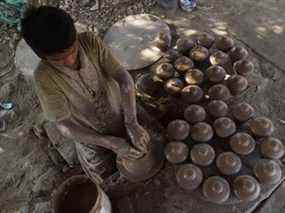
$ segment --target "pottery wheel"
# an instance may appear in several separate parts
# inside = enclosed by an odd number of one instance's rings
[[[124,67],[128,70],[136,70],[150,65],[155,62],[161,58],[162,54],[161,50],[155,46],[155,41],[159,36],[160,32],[170,36],[171,34],[170,30],[166,23],[165,23],[155,16],[147,14],[141,14],[139,15],[133,15],[129,16],[122,20],[114,24],[105,35],[104,41],[111,49],[113,53],[119,60]]]

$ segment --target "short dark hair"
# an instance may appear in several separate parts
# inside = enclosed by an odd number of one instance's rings
[[[22,34],[23,38],[27,43],[40,57],[53,54],[62,52],[63,50],[67,49],[73,45],[76,40],[76,31],[73,19],[68,13],[61,9],[55,7],[47,6],[42,6],[37,8],[33,7],[29,8],[26,12],[23,19],[21,20]]]

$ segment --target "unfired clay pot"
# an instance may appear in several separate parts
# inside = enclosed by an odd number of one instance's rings
[[[263,155],[264,156],[273,159],[279,159],[283,157],[285,152],[285,148],[283,144],[279,139],[272,137],[269,137],[261,139],[261,152]]]
[[[237,133],[231,137],[230,140],[230,145],[233,151],[238,154],[243,155],[247,155],[251,153],[255,150],[256,143],[252,136],[246,133]]]
[[[232,175],[238,173],[241,169],[242,165],[241,160],[237,155],[231,152],[226,152],[221,154],[217,157],[216,164],[217,168],[219,169],[222,174],[227,175]]]
[[[205,142],[209,141],[213,138],[214,134],[214,132],[211,126],[208,124],[204,122],[200,122],[191,127],[191,138],[196,141],[201,142]]]
[[[263,117],[259,117],[250,121],[249,124],[250,129],[254,135],[261,137],[271,136],[273,134],[274,130],[274,126],[272,122],[272,121],[267,118]]]
[[[192,160],[194,164],[201,166],[207,166],[211,165],[214,161],[215,157],[215,152],[213,148],[210,145],[206,144],[198,144],[194,145],[190,153],[191,157],[191,161]]]
[[[202,106],[198,105],[190,105],[185,109],[184,114],[184,116],[185,120],[192,124],[204,121],[206,118],[206,112],[204,108]]]
[[[168,138],[172,140],[181,141],[185,140],[189,135],[190,131],[190,126],[186,121],[182,120],[174,120],[168,124],[167,131]]]
[[[189,153],[189,149],[187,145],[181,142],[171,142],[167,144],[164,150],[164,154],[165,154],[167,160],[172,163],[175,164],[184,162],[188,157]]]

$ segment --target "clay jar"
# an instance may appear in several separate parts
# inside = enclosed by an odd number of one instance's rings
[[[190,153],[192,162],[197,165],[202,166],[207,166],[211,165],[214,161],[215,157],[215,152],[213,148],[209,145],[207,144],[196,144],[198,145],[194,145]]]
[[[167,144],[164,150],[164,154],[165,154],[167,160],[172,163],[175,164],[184,162],[188,157],[189,153],[189,149],[187,145],[181,142],[171,142]]]
[[[202,33],[204,34],[199,35],[197,40],[197,44],[200,45],[209,49],[213,44],[215,40],[214,36],[211,35],[207,33]]]
[[[227,64],[230,60],[229,56],[225,53],[221,51],[216,51],[215,53],[210,56],[210,61],[212,65],[218,65],[223,66]]]
[[[167,80],[164,86],[165,91],[169,94],[172,95],[177,95],[181,93],[179,92],[183,89],[184,85],[183,81],[182,81],[178,78],[172,78],[168,80]]]
[[[225,78],[226,74],[226,72],[224,68],[220,66],[213,66],[209,67],[206,71],[206,75],[208,80],[214,83],[218,83],[222,82]]]
[[[233,68],[235,72],[241,75],[246,75],[252,72],[253,72],[254,68],[254,64],[250,61],[245,59],[244,60],[240,60],[234,63],[234,64]]]
[[[253,171],[254,171],[255,176],[256,176],[260,183],[269,185],[278,183],[281,179],[282,175],[281,169],[279,165],[279,164],[272,160],[259,160],[254,167]]]
[[[204,121],[206,118],[206,112],[202,106],[196,105],[191,105],[187,107],[184,112],[184,116],[185,120],[192,124]]]
[[[173,77],[175,72],[174,67],[173,68],[172,64],[167,63],[163,63],[159,65],[158,65],[156,69],[155,68],[155,72],[154,74],[163,80],[168,80],[168,79]]]
[[[230,77],[227,81],[227,85],[233,95],[238,95],[240,94],[248,88],[248,82],[246,78],[240,75],[234,75]]]
[[[265,138],[261,139],[261,152],[263,155],[264,156],[273,159],[277,159],[275,160],[282,158],[284,155],[285,149],[283,144],[279,139],[272,137],[267,137],[269,138]]]
[[[229,118],[225,117],[221,117],[221,118],[216,119],[213,124],[213,126],[218,137],[224,138],[228,137],[232,135],[236,132],[236,126],[234,121]]]
[[[212,176],[205,181],[203,185],[203,194],[205,198],[211,202],[218,204],[221,204],[225,202],[229,199],[230,195],[230,186],[228,182],[223,178],[219,176]]]
[[[230,91],[225,85],[221,84],[217,84],[215,85],[210,88],[209,87],[208,94],[210,99],[215,100],[219,100],[226,101],[231,98],[231,95]]]
[[[224,101],[218,100],[214,100],[210,102],[207,106],[207,110],[210,115],[215,118],[223,117],[227,115],[228,113],[228,106]]]
[[[190,191],[192,191],[198,188],[202,182],[203,180],[203,174],[200,168],[192,164],[187,164],[179,166],[176,172],[176,180],[179,186],[184,189]]]
[[[181,96],[183,101],[190,104],[192,103],[196,103],[202,100],[204,95],[203,91],[199,86],[195,85],[189,85],[185,87],[181,90]]]
[[[244,122],[248,120],[254,116],[255,112],[254,108],[250,105],[248,103],[243,102],[236,104],[233,108],[232,113],[235,119],[241,122]]]
[[[230,140],[230,145],[232,150],[238,154],[243,155],[247,155],[253,152],[255,149],[256,144],[254,138],[253,140],[252,136],[246,133],[237,133],[231,137]]]
[[[213,137],[214,133],[212,128],[209,124],[202,122],[200,122],[191,127],[191,138],[196,141],[201,142],[205,142],[210,141]]]
[[[274,130],[274,126],[272,122],[272,121],[267,118],[263,117],[259,117],[250,121],[249,124],[250,129],[253,134],[259,137],[263,137],[270,136],[273,134]]]
[[[168,124],[167,131],[168,138],[172,140],[180,141],[184,140],[189,136],[190,130],[190,126],[186,121],[182,120],[174,120]]]
[[[204,75],[202,71],[198,69],[191,69],[187,71],[185,75],[185,81],[187,84],[194,85],[198,85],[202,84],[204,79]]]
[[[220,172],[225,175],[232,175],[238,173],[241,169],[242,165],[241,160],[237,155],[231,152],[226,152],[221,154],[217,157],[216,164],[216,165]]]
[[[195,44],[192,40],[183,38],[179,38],[176,43],[176,45],[175,45],[178,52],[182,53],[186,53],[192,49],[195,45]]]
[[[261,190],[260,185],[257,180],[253,177],[248,175],[242,175],[244,176],[240,176],[235,179],[233,184],[234,192],[238,199],[239,199],[242,201],[247,202],[252,201],[258,198]]]
[[[228,52],[232,62],[234,63],[235,62],[239,60],[241,60],[246,59],[246,58],[248,55],[248,51],[244,48],[240,46],[235,46]]]
[[[176,69],[180,74],[184,74],[190,69],[194,67],[194,65],[193,61],[189,58],[185,56],[182,56],[178,58],[174,63],[174,65]]]
[[[197,62],[202,62],[206,60],[209,56],[209,50],[206,48],[202,46],[197,46],[193,48],[190,52],[189,57],[193,60]]]
[[[225,36],[221,36],[217,38],[215,42],[215,44],[216,48],[217,48],[222,51],[226,52],[230,50],[234,45],[234,40],[232,38]]]

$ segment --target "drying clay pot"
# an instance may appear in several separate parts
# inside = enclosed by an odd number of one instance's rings
[[[181,90],[181,92],[182,100],[186,102],[187,103],[191,104],[192,103],[196,103],[202,100],[204,95],[203,91],[199,86],[195,85],[189,85],[185,87]]]
[[[191,105],[187,107],[184,112],[184,116],[185,120],[192,124],[204,121],[206,118],[206,112],[202,106],[196,105]]]
[[[204,78],[204,74],[201,70],[197,69],[191,69],[187,71],[185,75],[185,80],[187,84],[194,85],[199,85],[203,83]]]
[[[240,60],[234,63],[234,64],[233,68],[235,72],[241,75],[246,75],[254,71],[254,64],[250,61],[246,59],[242,60]]]
[[[190,52],[189,57],[193,60],[197,62],[202,62],[206,60],[209,56],[209,50],[206,48],[202,46],[197,46],[193,48]]]
[[[246,133],[237,133],[231,137],[230,142],[231,149],[238,154],[243,155],[247,155],[251,153],[255,150],[256,143],[252,136]]]
[[[179,78],[172,78],[168,80],[167,81],[164,86],[165,91],[169,94],[171,95],[175,95],[180,94],[180,92],[184,86],[183,80],[182,82]]]
[[[208,124],[203,122],[200,122],[191,127],[191,138],[196,141],[201,142],[205,142],[209,141],[213,138],[214,134],[212,127]]]
[[[210,145],[206,144],[197,144],[195,145],[194,145],[190,153],[192,162],[196,164],[196,165],[203,166],[207,166],[211,165],[214,161],[215,157],[215,152],[213,148]]]
[[[202,33],[204,34],[199,35],[197,40],[197,44],[200,45],[209,49],[213,44],[215,40],[214,36],[211,35],[207,33]]]
[[[164,154],[165,154],[167,160],[172,163],[175,164],[184,162],[188,157],[189,153],[189,149],[187,145],[181,142],[171,142],[167,144],[164,150]]]
[[[224,101],[218,100],[214,100],[210,102],[207,106],[207,110],[210,115],[216,118],[223,117],[227,115],[228,113],[228,106]]]
[[[163,63],[159,65],[158,66],[155,70],[155,73],[154,74],[163,80],[168,80],[168,79],[173,77],[175,72],[174,67],[173,68],[172,64],[167,63]]]
[[[175,45],[178,52],[182,53],[186,53],[190,51],[195,45],[195,44],[192,40],[181,38],[177,40],[176,45]]]
[[[213,66],[209,67],[206,71],[206,75],[209,81],[216,83],[220,83],[221,82],[225,79],[226,73],[225,69],[223,67],[219,66]]]
[[[215,53],[210,56],[210,61],[212,65],[218,65],[222,66],[227,64],[228,63],[230,59],[228,55],[225,53],[221,51],[216,51]]]
[[[221,118],[216,119],[213,124],[213,128],[214,128],[216,133],[219,137],[224,138],[228,137],[232,135],[236,132],[236,126],[234,121],[229,118],[225,117],[221,117]]]
[[[216,48],[217,48],[222,51],[226,52],[231,49],[234,45],[234,40],[232,38],[225,36],[221,36],[217,38],[215,42]]]
[[[174,65],[176,69],[180,74],[184,74],[190,69],[194,67],[194,65],[193,61],[189,58],[185,56],[182,56],[178,58],[174,63]]]
[[[232,175],[237,173],[241,170],[242,164],[241,159],[235,154],[231,152],[226,152],[221,154],[217,157],[216,164],[217,168],[219,169],[222,174],[227,175]]]
[[[228,52],[232,62],[233,63],[240,60],[246,59],[248,55],[248,51],[244,48],[240,46],[235,46]]]
[[[274,126],[272,122],[272,121],[267,118],[263,117],[259,117],[250,121],[249,124],[250,129],[254,135],[261,137],[271,136],[273,134],[274,130]]]
[[[210,99],[215,100],[219,100],[226,101],[231,98],[231,94],[229,89],[224,85],[221,84],[217,84],[213,86],[208,90],[208,94],[210,98]]]
[[[248,82],[246,78],[240,75],[234,75],[230,77],[227,81],[227,85],[233,95],[238,95],[240,94],[248,88]]]
[[[261,152],[263,155],[264,156],[272,159],[276,159],[276,160],[281,158],[284,156],[285,148],[283,144],[279,139],[272,137],[267,137],[269,138],[265,138],[261,139]]]
[[[173,62],[178,58],[182,56],[179,52],[173,49],[168,49],[170,50],[166,51],[163,57],[165,59],[170,62]]]
[[[236,119],[241,122],[244,122],[248,120],[254,116],[255,112],[254,108],[250,105],[248,103],[242,102],[237,104],[233,107],[232,113],[235,119]]]
[[[173,140],[181,141],[186,139],[189,135],[190,131],[190,126],[186,121],[182,120],[174,120],[168,124],[167,130],[167,134],[170,139]]]

